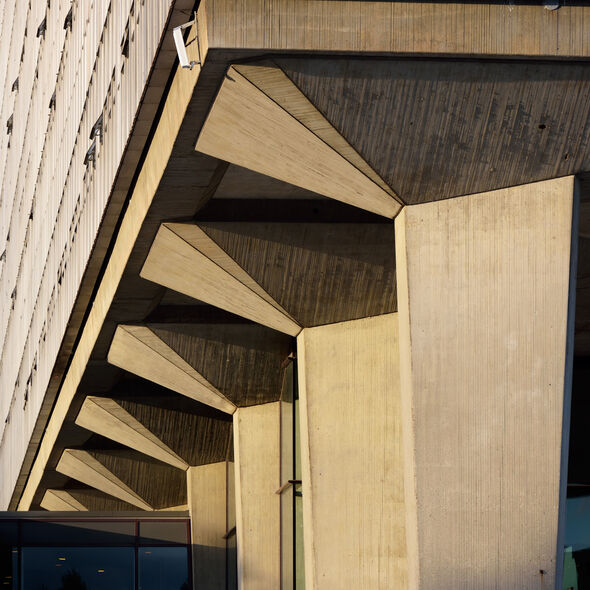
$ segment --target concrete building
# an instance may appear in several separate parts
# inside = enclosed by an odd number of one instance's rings
[[[590,308],[590,9],[585,2],[270,0],[0,0],[0,227],[0,510],[0,579],[15,590],[65,587],[226,590],[347,590],[528,590],[590,587],[590,422],[589,382]]]

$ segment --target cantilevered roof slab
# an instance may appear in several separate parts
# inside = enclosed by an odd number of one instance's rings
[[[38,507],[46,489],[65,489],[81,504],[95,510],[104,493],[53,477],[64,448],[91,451],[151,507],[167,504],[139,487],[154,474],[155,464],[136,457],[137,451],[110,451],[107,442],[89,438],[89,430],[73,444],[67,436],[87,395],[114,397],[113,382],[131,382],[130,373],[106,363],[117,325],[152,326],[160,323],[158,338],[182,357],[176,338],[199,343],[190,362],[221,394],[212,399],[227,403],[226,411],[243,404],[231,394],[227,379],[200,351],[211,350],[216,324],[195,328],[219,301],[181,295],[140,273],[162,224],[201,227],[206,241],[242,270],[240,284],[248,277],[259,286],[255,302],[279,317],[286,339],[303,327],[392,312],[397,308],[392,219],[404,203],[420,202],[547,177],[581,171],[587,166],[584,138],[587,110],[573,111],[573,103],[587,104],[585,63],[545,62],[554,58],[583,59],[590,57],[590,38],[586,35],[590,14],[586,7],[568,5],[555,12],[533,5],[513,7],[489,2],[457,4],[448,17],[448,4],[435,2],[267,1],[202,0],[190,39],[198,33],[199,41],[188,46],[189,58],[202,63],[191,71],[178,69],[172,75],[147,148],[143,155],[111,244],[96,251],[102,270],[56,400],[46,426],[40,419],[40,436],[33,439],[11,505],[23,509]],[[194,150],[208,116],[216,107],[232,64],[257,97],[319,149],[310,156],[296,146],[310,164],[327,153],[337,163],[341,192],[310,183],[305,170],[286,152],[270,153],[275,159],[300,168],[290,177],[237,158],[222,150],[213,157]],[[159,401],[161,414],[155,415],[150,401],[139,396],[133,401],[117,400],[120,405],[191,466],[202,461],[188,454],[162,424],[179,424],[198,431],[203,421],[176,422],[168,415],[176,410]],[[334,223],[337,210],[354,210],[364,215],[362,199],[342,199],[353,177],[356,198],[369,193],[385,208],[358,233]],[[229,435],[227,423],[218,417],[219,436],[208,434],[220,450]],[[362,283],[379,287],[380,272],[389,289],[359,290],[351,280],[362,275]],[[258,127],[259,140],[248,144],[253,151],[265,138],[278,144],[270,128]],[[484,80],[480,89],[464,70],[468,63]],[[166,465],[155,466],[176,479],[182,471]],[[267,265],[259,267],[247,254],[254,251]],[[218,265],[227,285],[237,278]],[[176,234],[194,254],[196,245]],[[170,506],[184,503],[184,498],[168,498]],[[162,387],[169,400],[182,396]],[[510,83],[497,80],[506,67]],[[481,62],[457,61],[477,54]],[[335,303],[327,295],[336,292],[342,297]],[[498,164],[509,161],[508,170],[499,170]],[[188,325],[170,330],[162,324]],[[247,329],[236,320],[236,333]],[[165,271],[165,257],[157,270]],[[200,403],[183,396],[184,403]],[[480,135],[488,144],[478,145]]]
[[[590,62],[569,63],[557,62],[387,59],[297,59],[277,59],[278,64],[324,116],[375,170],[406,204],[415,204],[524,184],[582,172],[590,170]]]

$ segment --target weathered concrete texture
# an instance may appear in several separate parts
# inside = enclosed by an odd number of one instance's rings
[[[280,420],[281,401],[261,405],[239,408],[233,415],[234,427],[235,483],[238,574],[238,587],[242,590],[275,590],[281,587],[281,496],[275,493],[280,486],[281,468]]]
[[[311,590],[332,590],[337,588],[406,589],[407,579],[403,462],[401,427],[397,313],[307,329],[298,337],[305,556],[306,560],[306,589]]]
[[[153,433],[115,401],[109,398],[94,396],[87,396],[76,419],[76,424],[86,429],[113,440],[147,455],[183,470],[187,469],[188,465],[184,460],[168,447]]]
[[[194,467],[190,467],[187,471],[187,482],[188,502],[191,518],[191,529],[193,576],[193,590],[226,590],[226,555],[227,499],[227,465],[225,461]]]
[[[567,360],[569,299],[572,216],[575,200],[575,180],[571,177],[405,208],[395,222],[399,304],[402,398],[405,409],[405,440],[413,441],[414,473],[407,471],[408,496],[416,499],[413,530],[409,530],[412,586],[425,590],[480,590],[553,588],[562,555],[558,531],[560,488],[563,495],[562,448],[567,445],[571,363]]]
[[[266,84],[286,98],[281,107],[243,75],[249,68],[238,69],[231,67],[196,144],[197,150],[317,193],[390,218],[395,217],[402,205],[396,201],[388,187],[378,185],[360,169],[367,167],[363,162],[359,166],[357,154],[353,164],[346,157],[352,150],[287,78],[269,68]],[[318,129],[322,130],[321,135],[315,135]]]

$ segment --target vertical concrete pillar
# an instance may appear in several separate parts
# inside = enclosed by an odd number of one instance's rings
[[[238,586],[240,590],[276,590],[281,588],[281,496],[275,492],[281,487],[281,438],[280,433],[281,401],[255,406],[239,408],[234,414],[234,445],[237,543],[238,559]]]
[[[191,519],[193,586],[194,590],[226,590],[226,570],[227,492],[226,461],[211,464],[191,467],[187,470],[188,505]]]
[[[294,497],[296,486],[286,485],[295,478],[293,456],[294,433],[293,428],[293,413],[294,409],[292,383],[293,367],[291,363],[286,372],[286,378],[289,382],[289,391],[283,391],[283,400],[280,405],[281,413],[280,429],[281,445],[281,473],[280,480],[282,485],[281,496],[281,590],[293,590],[294,582]]]
[[[567,459],[574,287],[573,283],[576,185],[571,177],[404,208],[395,220],[404,443],[406,450],[406,500],[410,587],[431,590],[553,589],[559,578],[563,544],[560,535],[560,501],[564,502]]]
[[[227,468],[227,566],[227,590],[237,590],[237,549],[236,526],[235,478],[235,465],[233,461],[227,461]]]
[[[305,567],[307,590],[331,590],[343,588],[365,588],[375,590],[404,589],[407,583],[407,560],[406,556],[403,453],[401,443],[400,389],[397,313],[306,329],[298,336],[297,347],[300,405]]]

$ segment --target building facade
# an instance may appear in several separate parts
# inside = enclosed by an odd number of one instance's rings
[[[0,503],[9,530],[26,531],[46,522],[93,522],[140,523],[108,547],[129,548],[134,587],[177,588],[177,581],[142,578],[142,518],[191,523],[189,539],[175,542],[182,553],[190,543],[190,567],[177,580],[198,589],[524,589],[589,587],[590,518],[588,450],[588,328],[590,117],[590,8],[583,2],[415,2],[280,0],[1,0],[0,5],[0,116],[7,132],[0,135]],[[6,583],[20,589],[28,571],[20,556],[57,551],[18,533],[16,541],[5,540]],[[78,533],[63,546],[90,547]]]

